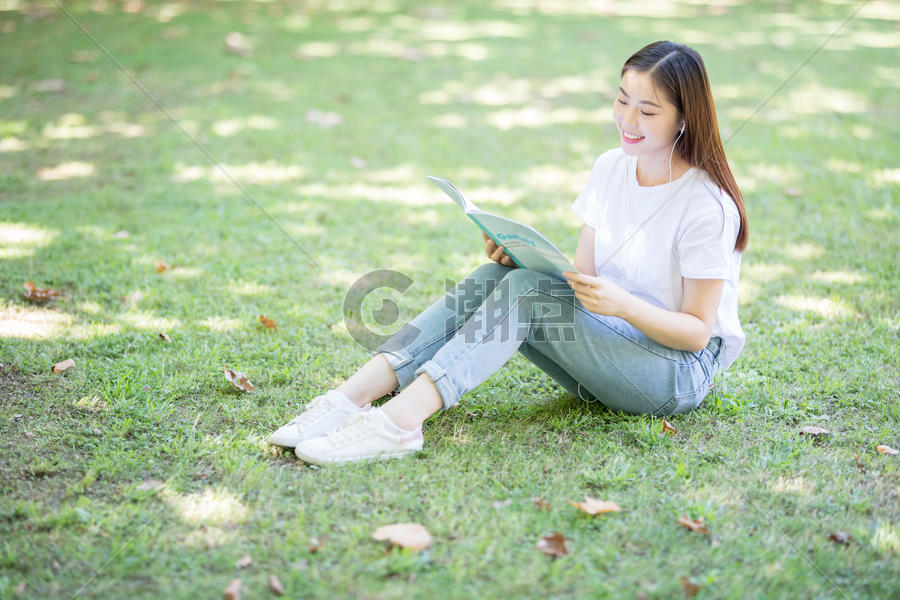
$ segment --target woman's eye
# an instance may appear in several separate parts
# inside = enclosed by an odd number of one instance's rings
[[[650,116],[655,116],[656,113],[649,113],[642,111],[641,110],[641,114],[645,116],[652,117]]]
[[[627,104],[623,99],[619,98],[618,101],[620,104],[625,105]]]

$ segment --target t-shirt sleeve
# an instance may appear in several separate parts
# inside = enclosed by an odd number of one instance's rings
[[[597,211],[598,203],[600,199],[601,185],[603,181],[603,154],[595,162],[593,166],[587,183],[570,208],[585,224],[596,229],[598,225]]]
[[[730,198],[726,197],[720,199],[724,206],[709,211],[691,220],[684,229],[677,243],[677,249],[682,277],[686,278],[703,279],[729,279],[731,275],[733,251],[740,222],[739,215]]]

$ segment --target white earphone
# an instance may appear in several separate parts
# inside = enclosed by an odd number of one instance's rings
[[[673,144],[669,159],[669,184],[672,180],[672,166],[671,161],[674,151],[676,145],[678,140],[683,134],[685,130],[686,124],[684,120],[681,127],[681,128],[675,142]]]

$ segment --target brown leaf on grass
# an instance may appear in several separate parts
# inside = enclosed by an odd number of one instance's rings
[[[158,338],[162,341],[168,342],[172,342],[169,336],[165,333],[160,333],[158,334]]]
[[[556,532],[551,535],[541,537],[537,543],[537,548],[546,554],[555,557],[565,556],[571,554],[571,547],[563,534]]]
[[[252,50],[251,44],[245,36],[238,32],[231,32],[226,35],[225,42],[225,48],[228,53],[241,56],[246,56],[250,54]]]
[[[58,374],[63,372],[75,366],[75,363],[73,359],[70,358],[55,364],[50,368],[54,374]]]
[[[162,273],[175,267],[171,265],[162,260],[158,260],[156,264],[156,269],[157,273]]]
[[[851,535],[845,532],[835,532],[828,535],[829,540],[842,544],[848,545],[852,539]]]
[[[666,419],[663,419],[662,433],[668,433],[672,435],[676,435],[677,431]]]
[[[277,595],[280,596],[284,595],[285,591],[285,588],[276,575],[270,575],[268,582],[269,587],[272,592]]]
[[[686,598],[692,598],[697,595],[701,588],[700,586],[692,582],[689,578],[685,576],[681,576],[680,579],[681,585]]]
[[[43,304],[48,302],[54,298],[60,296],[60,291],[53,289],[38,289],[32,281],[28,281],[23,284],[25,290],[24,295],[26,299],[38,304]]]
[[[237,578],[232,579],[224,589],[224,598],[227,600],[239,600],[240,598],[242,583],[241,579]]]
[[[245,374],[240,372],[236,372],[224,366],[224,373],[227,380],[237,389],[243,391],[254,391],[255,389],[253,385],[249,381]]]
[[[252,558],[249,554],[245,554],[236,561],[235,565],[235,569],[241,570],[250,566],[253,562]]]
[[[315,537],[310,537],[307,546],[308,551],[311,553],[315,553],[323,546],[323,542],[319,538]]]
[[[804,434],[815,436],[829,434],[829,431],[821,427],[815,426],[805,426],[800,429],[799,433]]]
[[[145,480],[135,488],[138,490],[155,490],[164,486],[164,482],[158,480],[154,480]]]
[[[551,511],[552,507],[547,501],[540,497],[534,497],[533,501],[536,507],[541,510]]]
[[[382,541],[388,540],[394,545],[418,551],[427,548],[431,541],[431,536],[424,526],[416,523],[398,523],[380,527],[374,532],[372,537],[377,540]]]
[[[687,516],[683,516],[678,519],[678,523],[691,530],[692,531],[705,534],[709,533],[707,528],[703,522],[702,516],[695,521],[691,519]]]
[[[880,454],[889,455],[896,455],[900,454],[898,450],[886,445],[879,445],[875,448]]]
[[[277,325],[274,320],[264,315],[260,315],[259,319],[263,326],[271,330],[277,330]]]
[[[614,501],[605,501],[585,496],[585,501],[576,503],[571,501],[569,503],[573,506],[591,515],[601,514],[611,512],[618,512],[622,510]]]

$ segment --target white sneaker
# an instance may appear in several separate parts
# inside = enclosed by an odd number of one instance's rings
[[[404,430],[395,425],[379,407],[370,411],[353,414],[343,426],[322,436],[305,440],[299,443],[295,449],[296,456],[306,462],[319,465],[357,461],[373,458],[384,459],[399,457],[421,450],[423,446],[423,437],[421,426],[412,431]]]
[[[364,413],[371,410],[371,404],[362,409],[356,405],[343,393],[336,390],[331,390],[323,395],[317,396],[307,404],[303,412],[269,436],[268,443],[274,445],[292,448],[302,441],[320,436],[339,427],[353,414]]]

